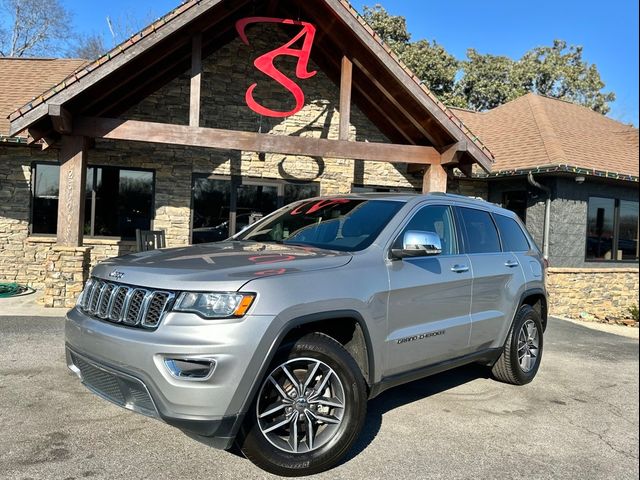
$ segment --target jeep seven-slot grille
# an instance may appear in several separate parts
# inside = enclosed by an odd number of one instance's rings
[[[79,301],[78,306],[84,313],[92,317],[129,326],[153,329],[157,327],[166,311],[170,309],[175,297],[173,292],[146,289],[119,284],[98,279],[91,278],[87,283]]]

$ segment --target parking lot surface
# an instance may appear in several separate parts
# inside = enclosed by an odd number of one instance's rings
[[[526,387],[513,387],[488,379],[487,370],[473,365],[390,390],[370,402],[366,426],[359,444],[340,467],[314,478],[375,479],[391,478],[458,479],[521,478],[638,479],[638,341],[551,319],[547,333],[544,356],[538,378]],[[63,350],[63,319],[51,318],[0,318],[0,477],[12,479],[237,479],[272,478],[238,455],[213,449],[164,424],[118,408],[89,393],[66,369]]]

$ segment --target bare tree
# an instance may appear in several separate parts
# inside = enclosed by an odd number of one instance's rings
[[[78,45],[71,51],[71,56],[89,60],[95,60],[105,53],[109,49],[106,47],[102,36],[98,34],[93,34],[79,38]]]
[[[64,50],[64,45],[70,36],[70,14],[59,0],[0,0],[0,56],[9,57],[42,56],[53,56],[62,54]]]

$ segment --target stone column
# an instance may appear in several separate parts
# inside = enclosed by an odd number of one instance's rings
[[[83,286],[89,275],[90,265],[90,252],[93,247],[72,247],[56,245],[52,247],[52,251],[47,262],[44,295],[44,306],[51,308],[72,308],[82,290]]]

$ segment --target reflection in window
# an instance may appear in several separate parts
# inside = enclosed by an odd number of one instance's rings
[[[55,234],[56,230],[58,211],[59,181],[59,166],[55,165],[40,164],[33,172],[32,233],[37,234]]]
[[[602,198],[592,197],[589,201],[588,213],[587,236],[587,259],[598,260],[613,260],[614,231],[615,200]]]
[[[435,233],[439,236],[442,246],[442,251],[444,255],[449,255],[457,253],[457,248],[455,240],[455,233],[451,211],[450,207],[442,206],[428,206],[421,209],[410,221],[397,241],[393,248],[401,248],[405,233],[409,231],[419,231]]]
[[[87,171],[85,206],[85,219],[84,234],[91,236],[114,236],[129,239],[135,238],[135,229],[150,230],[153,213],[154,174],[150,171],[127,170],[114,167],[89,167]],[[37,164],[34,168],[34,186],[32,224],[32,233],[37,234],[55,234],[57,230],[57,222],[59,169],[59,165]]]
[[[287,204],[314,197],[319,196],[319,185],[315,183],[288,183],[275,181],[245,180],[238,178],[234,181],[202,175],[194,175],[192,204],[193,212],[193,222],[192,243],[196,244],[223,241],[281,207]]]
[[[638,212],[639,202],[594,197],[590,197],[588,207],[588,215],[586,259],[593,261],[637,261],[639,257],[638,252],[639,247],[638,243],[639,231]]]
[[[490,214],[488,212],[474,209],[464,208],[460,208],[461,213],[465,227],[467,244],[467,253],[471,254],[492,253],[501,252],[501,246],[498,233]]]

